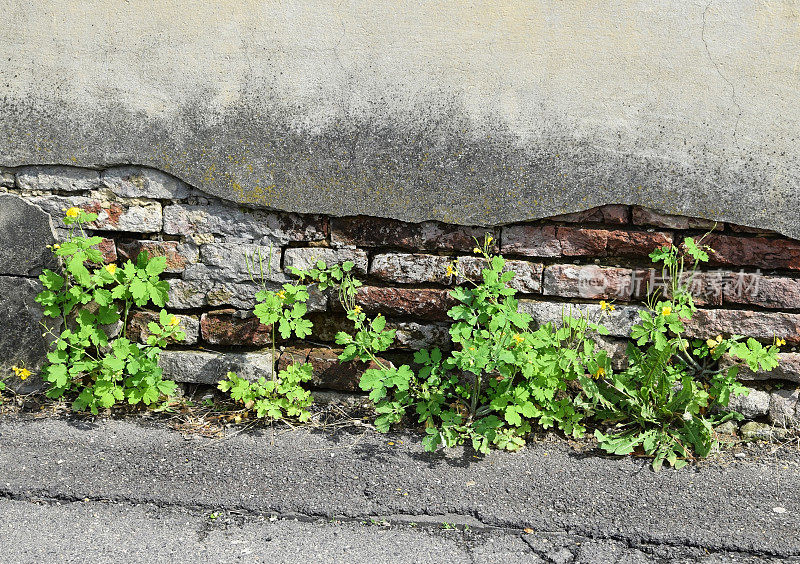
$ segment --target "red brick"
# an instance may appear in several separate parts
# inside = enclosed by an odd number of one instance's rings
[[[629,300],[644,294],[647,277],[647,272],[623,268],[602,267],[593,265],[578,265],[558,264],[549,266],[544,269],[544,280],[543,289],[545,295],[592,299],[608,299]]]
[[[124,260],[128,259],[134,262],[142,251],[146,251],[150,258],[157,256],[166,256],[167,260],[166,273],[178,273],[183,271],[187,265],[198,262],[198,250],[195,246],[174,241],[135,240],[137,241],[121,241],[117,244],[120,257]]]
[[[305,364],[311,351],[311,348],[303,348],[287,347],[281,351],[277,361],[276,370],[279,372],[286,369],[291,364]]]
[[[331,239],[334,246],[351,245],[362,247],[390,247],[424,251],[443,250],[469,251],[475,247],[475,238],[482,242],[486,234],[492,232],[490,228],[467,227],[433,222],[415,224],[389,219],[360,216],[331,219]]]
[[[601,257],[606,255],[606,249],[609,232],[607,230],[595,229],[587,229],[567,227],[559,227],[557,230],[557,235],[561,248],[561,253],[565,256],[584,256]]]
[[[728,229],[735,233],[744,233],[764,235],[772,236],[773,235],[778,235],[778,233],[774,231],[756,228],[734,224],[728,224]]]
[[[146,343],[150,333],[147,326],[149,322],[159,323],[159,313],[145,310],[138,310],[131,313],[128,318],[127,337],[132,341],[142,343]],[[180,328],[186,333],[186,338],[179,344],[191,345],[197,343],[199,332],[199,324],[196,316],[192,316],[179,314],[174,314],[178,320]],[[169,342],[178,342],[173,338]]]
[[[361,376],[365,370],[380,367],[373,360],[368,363],[359,361],[339,362],[338,355],[342,353],[341,349],[314,348],[310,350],[307,360],[312,366],[313,376],[313,387],[349,392],[360,391],[359,383]],[[383,364],[387,366],[392,364],[381,358]]]
[[[232,309],[225,309],[210,312],[202,315],[200,322],[200,329],[203,340],[210,344],[221,345],[264,345],[271,344],[270,328],[260,323],[257,318]]]
[[[632,220],[635,225],[649,225],[657,227],[672,229],[703,229],[708,230],[715,226],[715,222],[707,219],[676,215],[664,214],[648,208],[638,206],[634,206],[632,212]],[[717,230],[721,230],[724,224],[716,222]]]
[[[408,316],[414,318],[433,320],[448,320],[447,311],[458,302],[449,296],[448,290],[428,289],[393,288],[369,286],[358,288],[356,299],[357,303],[369,313],[382,313],[388,316]]]
[[[710,254],[710,262],[714,264],[736,266],[750,266],[768,269],[781,269],[800,270],[800,242],[792,240],[777,238],[753,237],[743,237],[720,235],[715,235],[706,239],[704,243],[711,246],[715,252]]]
[[[515,254],[536,257],[557,257],[561,255],[561,244],[556,234],[556,226],[516,225],[506,227],[502,231],[502,254]]]
[[[724,302],[755,306],[772,309],[800,309],[800,279],[781,277],[764,276],[759,274],[749,273],[730,273],[726,276],[724,288]]]
[[[628,257],[645,258],[656,249],[672,243],[674,238],[671,233],[640,231],[625,231],[617,230],[608,233],[607,254],[611,256],[620,257]]]
[[[723,291],[727,278],[728,273],[722,272],[693,272],[690,271],[685,273],[682,282],[687,285],[690,293],[692,294],[695,305],[701,306],[710,305],[722,305],[723,301]],[[671,292],[667,287],[666,295],[671,297]]]
[[[578,212],[554,216],[547,219],[554,221],[572,223],[592,223],[617,224],[626,224],[629,220],[629,206],[625,205],[605,205]]]
[[[800,315],[792,313],[764,312],[756,311],[716,309],[711,310],[700,309],[696,312],[691,321],[687,323],[687,331],[689,335],[705,339],[715,337],[719,334],[727,336],[733,334],[743,335],[765,341],[771,341],[775,338],[785,339],[788,343],[795,344],[800,343]]]
[[[102,238],[104,239],[95,247],[101,251],[103,258],[103,262],[107,264],[116,262],[118,257],[116,250],[116,246],[114,240],[106,238]]]

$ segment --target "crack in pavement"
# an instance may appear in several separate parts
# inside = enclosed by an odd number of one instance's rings
[[[168,509],[181,511],[202,521],[196,532],[198,541],[206,541],[216,529],[227,530],[230,524],[242,529],[248,521],[260,519],[271,523],[276,521],[293,522],[324,526],[345,524],[389,529],[397,527],[452,537],[451,533],[470,536],[464,538],[465,546],[478,542],[482,536],[490,535],[519,538],[537,555],[547,561],[559,561],[559,554],[566,558],[565,550],[570,553],[570,558],[574,558],[577,548],[588,543],[606,543],[651,556],[655,556],[666,549],[677,549],[677,554],[688,558],[697,556],[697,552],[680,549],[699,549],[708,557],[719,556],[741,559],[756,558],[761,562],[774,555],[753,552],[731,551],[713,551],[690,545],[654,545],[646,543],[633,543],[624,538],[601,538],[584,536],[561,530],[533,530],[520,527],[514,528],[476,524],[474,519],[452,514],[431,515],[413,514],[374,516],[368,520],[361,518],[335,517],[330,520],[327,516],[292,513],[270,512],[266,514],[229,508],[162,503],[140,503],[122,499],[78,498],[74,496],[48,497],[29,493],[11,492],[0,489],[0,500],[9,500],[34,504],[61,507],[75,503],[83,507],[94,504],[113,506],[127,505],[132,508]]]

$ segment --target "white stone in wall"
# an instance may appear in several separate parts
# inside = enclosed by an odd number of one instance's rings
[[[213,243],[200,246],[200,262],[189,266],[184,270],[183,277],[187,280],[209,280],[229,282],[246,282],[254,280],[258,283],[262,277],[265,281],[280,282],[289,281],[289,277],[280,269],[280,249],[257,245],[238,243]]]
[[[574,317],[581,315],[588,315],[590,321],[596,322],[600,321],[610,331],[610,336],[628,338],[633,325],[640,323],[638,312],[644,308],[638,306],[616,305],[615,311],[607,313],[602,312],[600,306],[595,304],[580,304],[562,303],[528,300],[520,300],[518,309],[533,316],[535,323],[539,325],[550,322],[561,325],[562,314],[570,314]]]
[[[168,234],[183,235],[209,234],[258,242],[264,245],[280,245],[293,241],[316,241],[325,239],[324,227],[302,219],[300,216],[239,207],[216,205],[205,206],[176,204],[164,207],[164,232]]]
[[[763,391],[750,388],[748,395],[732,397],[730,399],[728,409],[739,412],[746,418],[751,419],[766,415],[770,409],[770,393]]]
[[[190,192],[190,187],[182,181],[161,171],[144,167],[125,166],[108,169],[102,172],[100,179],[103,186],[109,189],[117,196],[131,198],[170,199],[181,199],[187,197]]]
[[[16,182],[19,189],[28,192],[77,192],[93,190],[101,186],[99,171],[89,169],[65,166],[31,166],[18,169],[16,175]]]
[[[284,268],[285,272],[290,273],[290,266],[302,270],[308,270],[315,267],[317,261],[322,260],[329,266],[336,264],[341,264],[347,261],[352,261],[354,264],[353,272],[362,275],[366,273],[368,260],[366,252],[359,249],[345,248],[305,247],[303,248],[289,248],[284,251]]]
[[[207,351],[185,351],[167,350],[162,352],[159,361],[165,378],[185,383],[199,383],[213,385],[226,377],[228,371],[232,371],[241,377],[254,380],[262,376],[269,379],[272,374],[273,359],[270,352],[222,353]]]
[[[152,202],[144,204],[135,204],[125,201],[112,201],[100,197],[72,196],[67,197],[50,195],[29,197],[29,201],[39,206],[50,214],[56,227],[60,229],[66,228],[62,221],[66,208],[77,207],[98,214],[98,219],[92,227],[101,230],[133,232],[138,233],[153,233],[161,231],[162,225],[162,211],[161,204],[157,202]]]

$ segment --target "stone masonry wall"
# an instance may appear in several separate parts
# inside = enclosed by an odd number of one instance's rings
[[[370,314],[383,313],[397,332],[397,344],[387,357],[400,358],[421,347],[449,347],[447,310],[453,305],[447,290],[462,281],[446,275],[446,266],[457,257],[467,277],[480,277],[481,260],[472,253],[476,241],[491,232],[496,250],[503,254],[516,275],[512,282],[524,309],[539,323],[558,321],[565,307],[598,314],[600,300],[613,300],[617,309],[605,320],[612,334],[602,342],[621,366],[625,342],[648,288],[662,285],[660,270],[653,270],[648,255],[655,247],[714,230],[707,240],[717,252],[692,283],[700,310],[689,330],[692,335],[704,338],[733,333],[744,334],[766,342],[785,338],[780,367],[773,374],[743,373],[756,389],[737,406],[749,417],[769,416],[773,422],[790,423],[797,419],[800,372],[800,242],[770,232],[682,216],[666,216],[638,206],[610,205],[528,223],[489,227],[468,227],[432,222],[414,224],[380,218],[303,215],[242,207],[203,193],[162,172],[140,167],[116,167],[102,171],[60,166],[39,166],[0,170],[0,191],[16,201],[23,200],[50,214],[56,237],[64,238],[63,210],[74,205],[100,215],[91,232],[105,237],[101,248],[108,263],[135,257],[141,250],[168,257],[167,276],[171,285],[168,307],[186,331],[186,340],[171,346],[161,357],[166,376],[180,382],[213,384],[231,369],[248,376],[271,373],[275,359],[279,366],[296,359],[313,363],[315,387],[354,393],[363,365],[339,365],[333,335],[347,325],[343,310],[332,295],[313,291],[308,310],[315,329],[307,342],[280,342],[279,359],[270,358],[268,330],[251,314],[259,285],[252,280],[244,257],[261,254],[266,285],[273,288],[290,279],[289,266],[306,267],[321,259],[330,263],[351,260],[364,283],[356,300]],[[35,285],[36,268],[16,272],[12,258],[3,257],[0,276],[5,284]],[[129,335],[142,341],[155,312],[141,311],[130,318]]]

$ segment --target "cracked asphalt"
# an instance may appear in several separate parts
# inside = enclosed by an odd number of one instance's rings
[[[607,458],[574,450],[564,442],[535,442],[516,454],[494,452],[482,459],[463,448],[433,455],[422,452],[418,436],[402,434],[382,435],[358,429],[334,432],[281,428],[232,433],[222,439],[186,437],[159,424],[135,420],[5,417],[0,420],[0,556],[3,562],[196,562],[363,562],[800,562],[800,457],[796,445],[772,457],[735,459],[731,457],[677,471],[652,472],[645,460]]]

